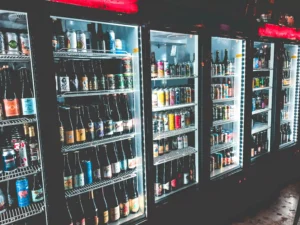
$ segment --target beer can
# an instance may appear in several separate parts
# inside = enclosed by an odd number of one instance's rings
[[[19,54],[19,48],[18,37],[16,33],[10,32],[6,32],[5,34],[5,38],[7,54]]]
[[[158,132],[163,132],[164,130],[164,122],[162,113],[159,113],[157,118],[158,124]]]
[[[155,90],[152,90],[152,107],[154,108],[158,107],[158,100],[157,89],[153,89]]]
[[[153,126],[153,133],[157,133],[158,131],[158,122],[156,118],[153,118],[152,122]]]
[[[212,155],[210,158],[210,172],[213,172],[214,170],[215,163],[215,159]]]
[[[7,172],[15,170],[17,168],[16,161],[16,155],[14,149],[7,148],[3,148],[2,151],[3,172]]]
[[[178,147],[178,149],[183,149],[183,138],[181,135],[177,137]]]
[[[216,153],[217,157],[217,161],[218,165],[217,163],[217,168],[220,169],[223,167],[223,155],[220,153]]]
[[[20,141],[19,155],[20,161],[20,165],[18,166],[22,167],[26,167],[29,166],[29,159],[27,154],[26,143],[26,142],[22,140],[23,141]]]
[[[84,163],[84,175],[86,184],[91,184],[93,182],[92,171],[92,164],[90,160],[85,160]]]
[[[64,49],[68,46],[66,46],[65,36],[61,35],[58,35],[57,38],[57,50]]]
[[[175,90],[175,105],[180,104],[181,95],[180,94],[180,88],[176,87]]]
[[[80,52],[86,52],[87,50],[86,39],[86,35],[83,31],[79,30],[76,31],[77,45],[77,50]]]
[[[170,131],[175,130],[175,116],[174,112],[170,112],[168,115],[169,129]]]
[[[181,116],[180,112],[176,111],[175,114],[175,129],[180,129],[181,127]]]
[[[17,180],[16,181],[16,189],[18,201],[18,206],[21,207],[25,207],[29,205],[30,203],[29,186],[27,178],[24,177]]]
[[[169,106],[170,105],[170,101],[169,96],[170,98],[170,92],[168,88],[166,88],[164,89],[165,95],[164,93],[165,97],[165,106]]]
[[[255,87],[258,88],[260,87],[260,80],[257,76],[255,79]]]
[[[106,77],[106,81],[107,85],[106,85],[108,90],[114,90],[116,89],[115,78],[114,74],[107,74]]]
[[[153,155],[154,159],[156,157],[158,157],[159,145],[157,140],[154,140],[153,143]]]
[[[169,146],[170,142],[169,144],[169,140],[170,139],[166,138],[164,140],[164,151],[165,153],[169,153],[170,151],[170,144]]]
[[[159,143],[158,148],[158,155],[163,155],[164,153],[164,139],[161,139],[157,142]]]
[[[256,99],[254,98],[252,98],[252,111],[255,111],[256,109]]]
[[[170,88],[169,92],[170,90],[169,97],[169,102],[170,104],[169,103],[170,106],[175,105],[175,97],[176,99],[175,89],[174,88]]]
[[[124,81],[125,89],[133,89],[133,74],[131,73],[124,73],[123,76],[124,77]]]
[[[185,113],[185,126],[188,127],[191,125],[191,115],[189,110],[186,110]]]
[[[57,37],[58,36],[54,35],[52,37],[52,49],[53,51],[57,51],[58,49],[58,44]]]
[[[210,146],[214,146],[215,144],[214,139],[214,135],[212,133],[210,136]]]
[[[170,64],[170,76],[175,76],[176,74],[176,69],[174,64]]]
[[[157,91],[158,101],[158,107],[164,107],[165,105],[165,93],[163,89],[161,88]]]
[[[235,106],[234,105],[230,105],[229,112],[229,119],[234,119],[235,117]]]
[[[164,127],[164,131],[169,131],[169,122],[168,113],[163,113],[163,117]]]
[[[108,43],[109,49],[107,49],[113,52],[116,50],[115,43],[115,32],[112,30],[108,30],[110,31],[107,31],[108,41]]]
[[[186,148],[188,147],[188,137],[185,133],[185,135],[183,135],[183,147]]]
[[[183,110],[180,112],[181,118],[181,128],[185,128],[186,124],[185,126],[185,112]]]
[[[157,61],[158,74],[158,78],[163,78],[164,76],[164,62],[162,60],[158,60],[160,61]]]
[[[172,150],[177,150],[178,148],[178,142],[177,137],[172,137]]]
[[[126,57],[122,58],[122,63],[123,73],[131,73],[132,75],[132,58],[130,57]]]
[[[72,52],[77,52],[77,43],[76,32],[72,29],[68,29],[66,33],[67,45],[67,51]]]
[[[115,74],[116,89],[124,89],[125,87],[125,83],[123,74]]]
[[[186,95],[186,103],[192,103],[192,92],[191,87],[186,87],[186,91],[185,89]]]
[[[3,32],[0,31],[0,54],[5,54],[5,40]]]
[[[164,61],[164,76],[165,78],[169,78],[170,76],[170,69],[169,62],[168,61]]]
[[[182,103],[186,103],[186,91],[185,87],[180,87],[180,102]]]
[[[122,40],[120,39],[116,39],[115,41],[115,45],[116,53],[121,53],[123,49],[123,47]]]
[[[219,144],[219,137],[218,133],[213,133],[214,137],[214,144],[217,145]]]

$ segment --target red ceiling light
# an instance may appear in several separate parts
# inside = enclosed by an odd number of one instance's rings
[[[103,10],[111,11],[129,14],[133,14],[138,12],[137,0],[51,0],[49,1],[75,5],[86,7],[95,8]]]
[[[278,38],[285,39],[296,40],[300,40],[300,31],[295,28],[286,27],[272,24],[266,24],[263,26],[258,28],[258,35],[264,37]]]

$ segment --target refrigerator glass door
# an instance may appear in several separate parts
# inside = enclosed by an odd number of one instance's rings
[[[244,112],[245,74],[245,40],[233,39],[228,38],[212,37],[212,48],[211,83],[211,97],[213,104],[213,123],[211,129],[211,138],[210,136],[211,152],[210,162],[211,180],[238,169],[243,167],[243,144]]]

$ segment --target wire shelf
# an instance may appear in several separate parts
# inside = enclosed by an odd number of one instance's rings
[[[104,95],[115,94],[121,94],[128,93],[132,93],[135,91],[132,89],[119,89],[115,90],[108,90],[90,91],[80,91],[68,92],[61,94],[57,95],[57,97],[61,97],[65,98],[70,97],[75,97],[92,96]]]
[[[0,120],[0,127],[11,126],[20,125],[28,123],[34,123],[36,122],[36,118],[27,118],[23,117],[25,118],[8,119],[4,120]]]
[[[29,62],[30,60],[30,56],[24,55],[20,52],[17,53],[19,54],[0,54],[0,62]]]
[[[158,78],[154,78],[150,79],[153,81],[166,80],[172,80],[187,79],[194,79],[199,77],[197,75],[189,76],[190,77],[186,76],[179,76],[173,75],[173,77],[169,77],[165,78],[167,77]]]
[[[224,125],[225,124],[237,122],[235,119],[231,119],[227,120],[218,120],[213,122],[213,126]]]
[[[86,193],[93,190],[108,186],[128,179],[136,177],[136,169],[132,170],[129,170],[125,172],[121,173],[117,176],[111,179],[95,182],[91,184],[86,185],[82,187],[76,188],[71,190],[65,191],[65,197],[68,198],[85,193]]]
[[[108,51],[98,50],[86,50],[86,52],[78,51],[78,49],[61,49],[58,51],[53,53],[55,59],[56,58],[69,58],[88,59],[92,59],[111,58],[115,58],[132,57],[130,56],[132,55],[125,51],[119,51],[119,53],[116,53],[112,51],[106,50]]]
[[[110,143],[125,140],[131,138],[133,138],[135,135],[135,133],[129,133],[131,134],[126,134],[118,136],[114,136],[109,138],[105,138],[101,140],[97,140],[89,142],[85,142],[85,143],[70,145],[62,146],[62,152],[70,152],[82,149],[89,148],[89,147],[101,145]]]
[[[223,167],[220,169],[216,169],[213,171],[212,171],[210,175],[211,179],[214,179],[223,174],[231,173],[233,171],[242,167],[238,164],[234,164],[232,165],[228,165],[230,166]]]
[[[230,78],[238,76],[236,74],[234,75],[211,75],[212,80],[214,78]]]
[[[281,125],[285,124],[290,123],[293,121],[291,120],[285,119],[280,121],[282,122],[280,123]]]
[[[191,107],[197,105],[196,103],[185,103],[183,104],[174,105],[170,106],[158,107],[152,109],[153,112],[165,111],[167,110],[178,109],[182,108]]]
[[[218,103],[232,101],[237,100],[234,98],[226,98],[222,99],[215,99],[214,98],[213,103]]]
[[[274,69],[270,68],[261,68],[257,69],[253,69],[254,72],[260,72],[267,71],[271,71]]]
[[[235,143],[236,144],[235,142],[232,142],[228,143],[220,144],[212,146],[211,147],[211,154],[217,153],[218,152],[229,148],[234,147]]]
[[[293,141],[289,141],[291,142],[284,143],[279,145],[279,147],[280,149],[284,148],[293,144],[295,144],[295,142]]]
[[[260,87],[258,88],[253,88],[253,91],[257,91],[266,90],[272,89],[272,87]]]
[[[175,136],[191,132],[198,130],[193,126],[192,127],[184,128],[176,130],[163,132],[161,133],[154,133],[153,136],[153,140],[158,140],[164,138]]]
[[[265,109],[260,109],[252,111],[252,115],[258,114],[261,113],[267,112],[271,110],[271,108],[263,108]]]
[[[154,165],[158,165],[167,162],[190,155],[197,153],[197,150],[195,148],[191,147],[186,147],[188,148],[185,148],[177,150],[172,150],[168,153],[161,156],[155,157],[154,160]]]
[[[258,122],[253,126],[252,130],[252,134],[258,133],[258,132],[266,130],[272,127],[270,126],[269,125],[265,123],[260,123]]]
[[[44,210],[44,202],[42,202],[38,203],[30,204],[29,206],[12,209],[8,210],[0,215],[0,225],[5,225],[15,223],[13,222],[19,221],[32,216],[42,213]]]
[[[31,166],[27,167],[19,168],[13,171],[7,172],[3,172],[0,176],[0,183],[3,182],[10,180],[17,179],[26,176],[32,175],[37,173],[41,171],[41,170],[40,166]]]

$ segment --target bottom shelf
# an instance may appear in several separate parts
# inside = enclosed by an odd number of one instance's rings
[[[238,164],[234,164],[229,166],[223,167],[220,169],[216,169],[213,171],[212,171],[210,175],[211,179],[222,174],[229,173],[229,172],[238,168],[240,168],[240,165]]]
[[[44,210],[44,202],[42,202],[38,203],[32,204],[26,207],[17,208],[13,209],[10,209],[0,214],[0,225],[4,225],[13,223],[14,222],[19,221],[32,216],[42,213]]]
[[[132,223],[134,219],[135,220],[138,219],[140,216],[141,218],[144,217],[144,213],[140,211],[134,214],[129,214],[126,218],[122,218],[115,222],[109,222],[108,225],[119,225],[127,223],[130,223],[128,222]]]
[[[294,141],[289,141],[291,142],[284,143],[279,145],[280,150],[281,149],[286,147],[295,143]]]
[[[260,155],[254,156],[252,159],[251,157],[251,162],[252,162],[261,157],[269,153],[270,152],[264,152],[262,153],[258,154]]]

